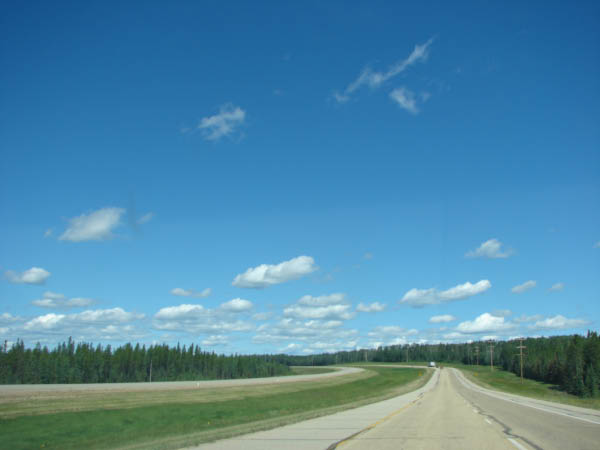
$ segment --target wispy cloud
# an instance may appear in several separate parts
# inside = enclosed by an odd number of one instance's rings
[[[600,248],[600,241],[596,242],[593,246],[593,248]]]
[[[560,282],[558,283],[556,283],[549,288],[548,290],[552,292],[562,291],[564,288],[564,283]]]
[[[44,284],[49,277],[50,277],[51,273],[46,270],[42,268],[37,267],[33,267],[20,273],[10,270],[4,273],[5,278],[10,282],[16,284],[26,284],[39,285]]]
[[[106,207],[93,212],[69,219],[69,226],[58,239],[74,242],[79,242],[95,240],[101,241],[110,239],[114,236],[112,231],[121,224],[121,218],[126,209],[113,207]]]
[[[537,284],[538,283],[534,280],[529,280],[522,284],[515,286],[511,289],[511,292],[514,293],[519,294],[531,289],[533,289]]]
[[[259,289],[297,279],[318,269],[312,257],[308,256],[300,256],[275,265],[271,264],[262,264],[253,268],[249,268],[243,273],[236,276],[232,283],[233,286],[244,288],[252,288]]]
[[[47,229],[44,233],[44,238],[46,238],[51,237],[53,233],[53,229],[51,228],[49,229]]]
[[[452,315],[438,315],[430,317],[429,322],[430,323],[446,323],[451,322],[457,320],[455,319],[457,318]]]
[[[427,60],[429,53],[429,48],[433,41],[433,37],[422,45],[416,45],[410,55],[405,59],[394,64],[386,71],[378,72],[373,70],[369,67],[365,68],[353,82],[349,84],[343,92],[333,92],[333,98],[339,103],[344,103],[350,100],[351,94],[363,86],[367,86],[372,89],[378,88],[389,80],[403,72],[408,68],[418,62],[422,62]]]
[[[361,312],[380,312],[385,310],[387,306],[388,305],[378,302],[374,302],[370,304],[365,304],[361,302],[362,303],[357,304],[356,311]]]
[[[175,288],[170,291],[171,295],[188,297],[203,298],[210,296],[212,292],[211,288],[207,288],[201,291],[197,291],[192,289]]]
[[[416,99],[414,93],[405,87],[401,87],[393,90],[390,94],[390,98],[397,104],[402,108],[415,115],[419,113],[416,103]]]
[[[202,118],[198,126],[198,127],[202,132],[206,140],[217,141],[223,137],[231,136],[235,134],[239,128],[245,122],[246,113],[243,109],[230,103],[224,104],[226,105],[221,106],[218,114],[211,116]]]
[[[400,301],[414,307],[422,307],[428,305],[432,305],[465,299],[472,296],[482,293],[491,288],[491,284],[489,280],[481,280],[474,284],[467,282],[443,291],[439,291],[435,288],[423,289],[414,288],[408,291]]]
[[[36,306],[40,307],[57,309],[66,308],[85,307],[93,305],[95,303],[94,299],[78,297],[68,299],[65,295],[48,291],[43,293],[42,299],[33,300],[31,303]]]
[[[142,225],[148,222],[153,219],[155,214],[152,212],[150,212],[143,215],[143,216],[136,220],[138,225]]]
[[[585,326],[590,324],[589,320],[581,319],[570,319],[565,317],[561,315],[556,315],[556,316],[537,321],[533,324],[529,326],[530,329],[545,330],[555,330],[576,328]]]
[[[335,293],[329,295],[315,296],[306,295],[300,298],[297,303],[284,309],[284,316],[299,319],[328,319],[347,320],[353,318],[355,314],[351,310],[351,306],[347,301],[345,295],[341,293]]]
[[[485,258],[492,259],[503,258],[507,258],[513,254],[513,250],[502,250],[503,244],[497,239],[493,238],[481,244],[477,249],[467,252],[465,256],[469,258]]]

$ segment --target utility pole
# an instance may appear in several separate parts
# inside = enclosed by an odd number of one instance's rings
[[[149,381],[151,384],[152,380],[152,360],[151,358],[150,366]]]
[[[406,348],[406,361],[408,364],[409,360],[409,347],[407,343]]]
[[[475,347],[476,359],[476,363],[478,367],[479,365],[479,351],[480,353],[479,345],[476,345]]]
[[[364,358],[365,362],[368,362],[368,354],[366,348],[364,351]]]
[[[520,351],[520,369],[521,383],[523,383],[523,349],[525,349],[527,347],[523,345],[523,340],[525,340],[521,337],[520,339],[519,337],[520,345],[517,347]]]
[[[493,371],[493,353],[494,345],[493,340],[490,340],[489,343],[490,355],[490,359],[491,371]]]

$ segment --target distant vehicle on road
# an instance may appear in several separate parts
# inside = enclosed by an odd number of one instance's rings
[[[429,363],[429,367],[436,367],[436,363],[432,361],[430,362]]]

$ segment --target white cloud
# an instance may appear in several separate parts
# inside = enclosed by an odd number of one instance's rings
[[[447,314],[445,315],[438,315],[430,317],[429,322],[430,323],[444,323],[451,322],[456,320],[456,317]]]
[[[242,274],[238,274],[233,281],[232,285],[243,288],[264,288],[276,284],[278,284],[297,279],[318,269],[315,265],[313,258],[308,256],[300,256],[275,265],[267,264],[262,264],[253,268],[249,268]]]
[[[550,287],[549,290],[550,291],[552,292],[561,291],[564,289],[564,283],[556,283]]]
[[[128,312],[117,306],[116,308],[100,310],[89,310],[74,314],[71,314],[67,316],[69,320],[85,322],[128,322],[134,320],[145,318],[145,315],[141,313]]]
[[[9,282],[17,284],[28,284],[39,285],[44,284],[46,280],[50,277],[51,273],[42,268],[33,267],[23,272],[19,273],[12,271],[6,271],[4,275]]]
[[[59,240],[64,240],[74,242],[80,242],[94,240],[107,240],[114,237],[112,231],[121,224],[121,217],[125,212],[125,208],[107,207],[87,214],[83,214],[75,218],[69,219],[69,226],[59,238]]]
[[[512,315],[512,311],[507,309],[498,309],[500,310],[495,310],[490,313],[494,316],[501,317],[507,317],[511,315]]]
[[[92,324],[106,324],[112,322],[123,323],[144,318],[144,314],[138,314],[126,311],[118,307],[117,308],[101,310],[89,310],[74,314],[59,314],[51,313],[41,316],[36,317],[28,321],[23,327],[25,330],[34,331],[54,329],[60,326],[63,330],[75,329]]]
[[[224,335],[212,335],[202,341],[201,343],[203,346],[207,346],[211,347],[216,346],[221,346],[226,345],[229,343],[228,336]]]
[[[313,306],[324,306],[336,304],[345,303],[346,299],[345,294],[341,293],[334,293],[329,295],[317,296],[305,295],[300,298],[297,303],[302,305]]]
[[[251,317],[255,320],[260,321],[265,321],[270,319],[273,315],[273,313],[269,312],[262,312],[258,313],[256,313]]]
[[[356,308],[356,311],[361,312],[380,312],[385,310],[387,306],[388,305],[378,302],[374,302],[370,304],[365,304],[361,302]]]
[[[9,313],[4,313],[0,314],[0,323],[4,323],[4,324],[16,322],[20,320],[21,320],[21,318],[17,316],[13,316]]]
[[[505,317],[500,317],[487,313],[483,313],[474,320],[472,321],[466,321],[459,324],[456,328],[457,331],[463,333],[468,334],[494,332],[508,330],[514,327],[514,325],[505,321]]]
[[[400,303],[405,303],[415,307],[422,307],[428,305],[432,305],[464,299],[484,292],[492,287],[489,280],[481,280],[474,284],[468,282],[451,288],[444,291],[439,291],[435,288],[423,289],[414,288],[406,292]]]
[[[253,342],[259,344],[289,342],[326,342],[333,346],[340,346],[340,340],[347,341],[354,339],[357,335],[358,331],[354,329],[347,329],[341,328],[343,322],[339,320],[327,320],[313,319],[305,321],[296,319],[290,317],[286,317],[273,324],[264,324],[257,328],[257,333],[252,339]]]
[[[138,219],[137,222],[138,225],[142,225],[148,222],[153,219],[154,215],[154,213],[152,212],[148,212],[150,213],[147,213]]]
[[[67,299],[65,295],[51,292],[52,291],[45,291],[43,295],[42,299],[36,299],[31,302],[33,305],[45,308],[64,308],[83,307],[90,306],[96,302],[93,299],[78,297]]]
[[[197,317],[204,316],[208,314],[208,310],[201,305],[195,304],[181,304],[181,305],[162,308],[153,316],[157,319],[165,320],[182,319],[188,319],[192,317]]]
[[[253,306],[252,302],[240,298],[236,298],[222,304],[221,309],[232,312],[239,312],[251,310]]]
[[[241,299],[235,299],[225,303],[220,308],[214,309],[206,308],[198,304],[184,304],[161,308],[154,316],[153,325],[155,329],[162,330],[178,331],[193,334],[200,334],[204,333],[216,335],[234,331],[248,331],[254,328],[254,325],[238,318],[240,313],[246,312],[248,308],[248,304],[253,305],[249,302]]]
[[[192,289],[175,288],[170,291],[171,295],[188,297],[203,298],[210,296],[212,292],[211,288],[207,288],[201,291],[197,291]]]
[[[537,284],[535,280],[530,280],[520,285],[514,286],[511,290],[512,293],[520,294],[528,290],[533,289],[536,285]]]
[[[351,319],[354,315],[350,310],[352,305],[346,304],[339,304],[337,305],[321,306],[315,307],[295,305],[284,309],[284,315],[287,317],[292,317],[300,319],[318,319],[335,318],[345,320]]]
[[[416,99],[414,93],[408,89],[404,87],[400,87],[393,90],[390,94],[390,98],[402,108],[415,115],[419,113],[416,103]]]
[[[570,319],[565,317],[561,315],[556,315],[556,316],[537,321],[532,325],[529,326],[530,329],[534,329],[538,330],[543,329],[549,330],[554,329],[554,330],[569,329],[574,328],[583,327],[590,324],[589,320],[579,319]]]
[[[44,233],[44,238],[46,238],[51,237],[53,233],[53,229],[51,228],[49,229],[47,229]]]
[[[416,45],[414,49],[409,56],[405,59],[396,63],[384,72],[376,72],[368,67],[363,70],[355,81],[351,82],[343,93],[334,92],[334,99],[339,103],[344,103],[349,100],[352,93],[364,85],[368,86],[373,89],[378,88],[387,81],[401,73],[415,63],[425,61],[428,56],[430,46],[433,41],[433,37],[425,43],[420,45]]]
[[[465,256],[469,258],[486,258],[490,259],[507,258],[514,253],[511,249],[502,251],[503,244],[497,239],[493,238],[483,243],[475,250],[467,252]]]
[[[43,316],[37,317],[27,322],[24,326],[25,330],[43,329],[47,329],[54,328],[62,322],[66,316],[63,314],[58,314],[50,313]]]
[[[245,121],[246,113],[243,109],[230,103],[228,103],[220,107],[219,114],[202,118],[198,127],[203,133],[206,140],[216,141],[226,136],[234,134]]]
[[[398,326],[377,326],[372,331],[367,334],[372,337],[383,336],[410,336],[418,334],[418,330],[414,329],[406,329],[402,327]]]

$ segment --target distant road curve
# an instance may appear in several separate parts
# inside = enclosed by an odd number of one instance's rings
[[[73,384],[34,384],[12,385],[0,385],[0,398],[37,394],[63,392],[125,392],[171,390],[202,389],[207,389],[225,387],[261,385],[292,383],[303,381],[317,381],[322,379],[347,375],[361,372],[365,369],[353,367],[339,367],[332,372],[304,375],[296,375],[272,377],[197,381],[157,382],[107,383]]]

